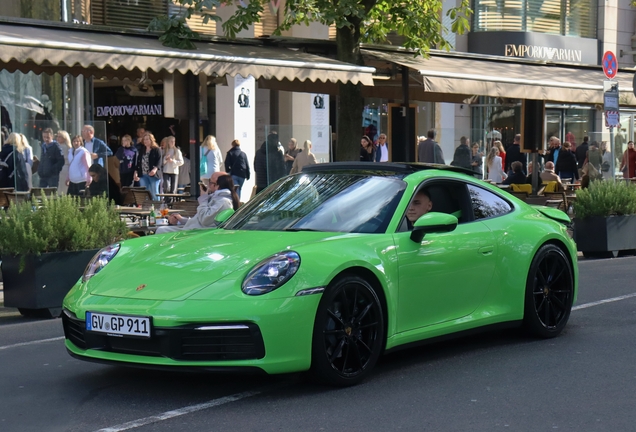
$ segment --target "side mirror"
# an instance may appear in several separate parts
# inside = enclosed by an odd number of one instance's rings
[[[219,225],[226,221],[228,219],[234,214],[234,210],[232,209],[226,209],[221,211],[215,216],[214,220],[217,225]]]
[[[414,224],[414,227],[411,233],[410,239],[419,244],[427,233],[438,233],[451,232],[457,227],[458,221],[457,217],[446,213],[430,212],[420,217]]]

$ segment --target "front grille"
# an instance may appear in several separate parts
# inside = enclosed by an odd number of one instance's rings
[[[220,325],[216,323],[205,323],[169,328],[154,328],[150,338],[123,337],[117,337],[86,331],[84,321],[64,312],[63,319],[65,335],[73,344],[82,349],[92,349],[117,353],[156,357],[164,357],[176,360],[201,361],[218,361],[262,359],[265,355],[264,343],[259,327],[252,323],[224,323]],[[196,328],[207,328],[204,330],[196,330]]]

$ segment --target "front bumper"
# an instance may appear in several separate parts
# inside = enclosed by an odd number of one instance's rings
[[[311,362],[311,344],[314,320],[321,295],[311,295],[280,299],[265,300],[261,297],[239,301],[166,301],[132,300],[87,295],[77,304],[65,304],[63,319],[66,347],[71,355],[85,360],[144,367],[189,369],[198,368],[207,370],[214,369],[258,368],[270,374],[294,372],[309,369]],[[84,318],[86,311],[115,314],[151,316],[153,325],[151,338],[121,337],[112,336],[86,331]],[[207,330],[196,330],[202,327]]]

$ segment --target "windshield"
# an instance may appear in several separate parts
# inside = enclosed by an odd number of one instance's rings
[[[335,174],[313,173],[284,177],[265,193],[262,193],[240,208],[237,212],[222,228],[232,230],[299,231],[315,231],[361,233],[381,233],[385,232],[407,184],[398,178],[339,173]]]

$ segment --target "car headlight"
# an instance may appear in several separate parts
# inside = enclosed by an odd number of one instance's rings
[[[92,277],[104,268],[116,255],[120,248],[120,244],[114,244],[106,247],[100,250],[92,259],[87,266],[84,273],[82,277],[82,281],[86,282]]]
[[[251,270],[242,283],[242,290],[245,294],[252,295],[260,295],[268,293],[278,288],[288,281],[298,270],[300,263],[300,258],[299,254],[293,251],[284,251],[276,254],[262,261]]]

